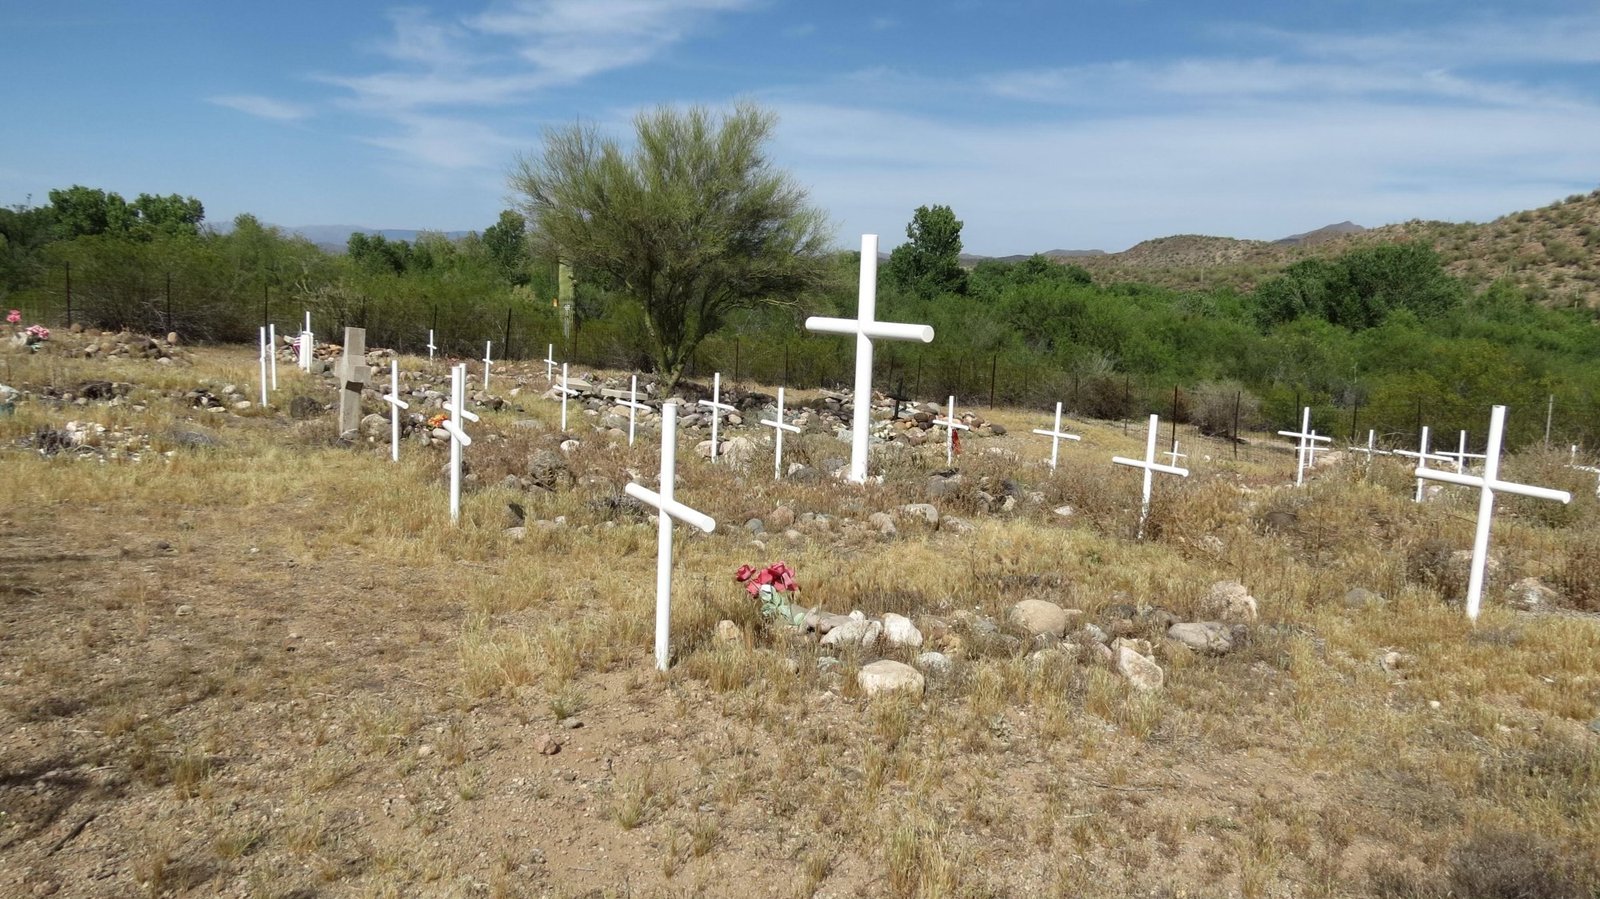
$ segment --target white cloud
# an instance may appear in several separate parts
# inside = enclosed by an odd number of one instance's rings
[[[393,120],[395,128],[389,134],[362,139],[367,143],[395,151],[411,161],[444,169],[463,169],[504,167],[514,151],[526,146],[526,142],[506,135],[483,123],[461,118],[408,113],[395,116]]]
[[[295,121],[308,117],[312,114],[310,108],[304,106],[257,95],[225,95],[206,98],[210,103],[261,118],[277,121]]]

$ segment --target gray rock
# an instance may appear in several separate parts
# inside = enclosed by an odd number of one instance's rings
[[[988,426],[990,433],[996,436],[1005,436],[1008,430],[1002,424],[995,422],[990,422]]]
[[[974,526],[964,519],[953,515],[943,515],[941,519],[941,531],[959,535],[970,534],[975,530]]]
[[[792,527],[795,521],[795,513],[791,508],[785,505],[779,505],[765,518],[765,524],[775,531],[783,531]]]
[[[1009,610],[1008,617],[1009,621],[1030,635],[1050,633],[1058,637],[1064,636],[1070,620],[1068,611],[1054,603],[1045,600],[1029,599],[1018,602]]]
[[[926,503],[913,503],[902,505],[899,510],[903,515],[920,517],[933,527],[938,527],[940,519],[940,513],[936,506]]]
[[[1513,584],[1507,591],[1506,597],[1509,604],[1515,609],[1527,611],[1549,610],[1561,600],[1560,594],[1545,584],[1538,577],[1526,577]]]
[[[1213,584],[1202,604],[1204,614],[1213,615],[1225,621],[1254,621],[1258,617],[1257,602],[1244,585],[1236,581],[1220,581]]]
[[[389,429],[389,421],[387,417],[378,413],[372,413],[363,417],[360,422],[360,430],[364,436],[375,438],[387,436]]]
[[[935,651],[920,653],[916,658],[916,666],[932,675],[947,675],[952,672],[954,665],[950,657],[943,653]]]
[[[786,478],[794,484],[811,485],[819,483],[826,479],[826,475],[818,469],[802,465],[798,468],[792,468]]]
[[[1233,641],[1231,632],[1227,625],[1219,622],[1191,622],[1171,625],[1167,632],[1168,637],[1181,643],[1198,652],[1222,654],[1233,650]]]
[[[819,643],[825,646],[859,646],[863,648],[870,648],[875,645],[882,633],[882,625],[876,621],[850,619],[848,623],[831,628]]]
[[[923,675],[910,666],[891,660],[878,660],[863,667],[858,674],[858,683],[865,695],[871,697],[882,693],[906,690],[920,695],[925,690],[925,681]]]
[[[289,413],[293,419],[302,420],[313,418],[325,412],[323,404],[311,397],[302,395],[297,395],[292,398],[289,404]]]
[[[576,483],[576,478],[566,461],[556,452],[546,449],[540,449],[531,454],[526,465],[526,475],[533,486],[544,490],[555,491],[571,488]]]
[[[887,613],[882,616],[883,637],[890,646],[908,646],[914,648],[921,646],[924,638],[919,629],[906,617],[893,613]]]
[[[898,532],[893,517],[883,512],[874,512],[868,518],[868,524],[884,536],[893,536]]]
[[[761,518],[751,518],[745,524],[745,529],[752,534],[760,534],[765,532],[765,525]]]
[[[722,450],[722,454],[729,464],[740,466],[750,463],[754,458],[758,450],[757,443],[748,437],[742,436],[737,436],[726,442]]]
[[[948,476],[934,475],[929,477],[927,484],[927,493],[930,498],[937,498],[948,496],[958,491],[961,485],[962,477],[959,473]]]
[[[1343,600],[1346,607],[1352,609],[1375,608],[1383,606],[1386,602],[1385,597],[1366,588],[1356,587],[1347,591]]]
[[[1116,669],[1130,684],[1136,691],[1149,692],[1158,690],[1164,685],[1164,673],[1160,666],[1151,659],[1124,645],[1117,651],[1116,662]]]
[[[1110,639],[1103,629],[1092,623],[1085,623],[1081,630],[1084,636],[1093,641],[1102,644],[1108,644]]]

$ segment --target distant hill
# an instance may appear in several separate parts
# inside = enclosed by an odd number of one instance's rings
[[[425,233],[442,233],[447,239],[456,240],[465,237],[470,231],[429,232],[425,229],[387,229],[345,225],[303,225],[301,226],[284,226],[283,231],[300,235],[324,248],[340,251],[345,250],[350,235],[357,232],[373,235],[380,235],[389,240],[403,240],[414,243],[418,235]]]
[[[1277,245],[1292,246],[1301,246],[1312,245],[1332,240],[1345,235],[1364,232],[1366,228],[1348,221],[1325,226],[1318,229],[1300,234],[1292,235],[1272,242]]]
[[[957,258],[962,267],[970,269],[981,262],[990,260],[1005,263],[1015,263],[1031,258],[1032,254],[1016,254],[998,257],[963,253]],[[1075,250],[1055,249],[1036,254],[1060,262],[1066,260],[1107,255],[1106,251],[1096,249],[1084,250]]]

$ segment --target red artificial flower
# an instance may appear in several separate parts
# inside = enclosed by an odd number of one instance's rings
[[[759,595],[761,586],[771,584],[778,592],[793,592],[799,590],[794,571],[784,562],[780,561],[763,569],[757,569],[749,565],[742,565],[735,574],[735,580],[746,585],[747,592],[753,597]]]

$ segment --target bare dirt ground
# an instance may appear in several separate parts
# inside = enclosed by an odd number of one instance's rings
[[[1055,477],[1040,465],[1042,413],[997,410],[1012,436],[970,441],[963,489],[930,501],[974,525],[971,533],[902,516],[888,537],[865,519],[923,500],[943,449],[888,464],[882,486],[772,483],[769,456],[743,470],[715,469],[684,451],[679,496],[719,517],[717,534],[679,537],[672,672],[652,668],[654,522],[609,505],[632,474],[655,470],[654,434],[630,450],[577,425],[570,486],[532,492],[499,485],[561,436],[511,422],[559,415],[531,389],[485,420],[461,527],[447,525],[440,450],[407,444],[399,466],[377,444],[340,445],[325,418],[298,422],[285,413],[292,395],[332,401],[326,382],[289,373],[272,410],[202,413],[174,395],[203,381],[248,383],[253,357],[229,349],[200,351],[193,367],[13,356],[4,383],[33,392],[0,427],[7,484],[0,503],[0,895],[117,896],[1594,896],[1600,861],[1600,637],[1600,518],[1591,483],[1541,456],[1514,459],[1513,473],[1574,489],[1574,506],[1555,511],[1508,501],[1494,533],[1498,567],[1483,619],[1465,622],[1450,552],[1468,545],[1473,501],[1444,493],[1416,507],[1402,467],[1325,466],[1304,491],[1283,487],[1290,457],[1256,449],[1238,464],[1218,445],[1185,433],[1196,477],[1160,487],[1149,540],[1130,539],[1138,477],[1111,469],[1109,455],[1139,453],[1143,435],[1088,421]],[[797,568],[808,606],[910,615],[954,663],[920,695],[862,697],[855,671],[877,656],[913,661],[910,648],[830,652],[766,626],[730,574],[740,564],[783,560]],[[1037,642],[1006,627],[1007,610],[1021,598],[1048,599],[1113,632],[1148,639],[1166,677],[1159,692],[1135,692],[1085,641]],[[1180,621],[1200,618],[1212,582],[1240,580],[1261,603],[1232,652],[1202,656],[1166,639],[1158,608]],[[39,452],[39,434],[75,419],[149,437],[137,462],[103,451]],[[133,383],[128,405],[44,399],[95,377]],[[1506,586],[1533,575],[1559,595],[1536,613],[1507,608]],[[1022,481],[1024,501],[1010,512],[982,513],[973,484]],[[798,523],[792,537],[740,527],[780,506],[829,518]],[[831,436],[794,442],[801,461],[848,454]],[[532,525],[523,538],[506,532],[506,502],[524,505]],[[543,369],[497,368],[497,379],[542,387]],[[718,619],[737,621],[744,637],[728,645],[712,637]],[[1352,586],[1383,598],[1349,603]]]

